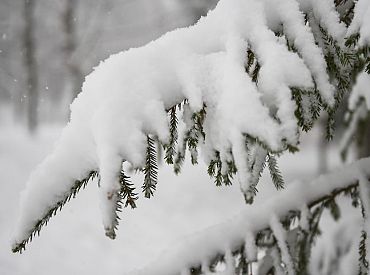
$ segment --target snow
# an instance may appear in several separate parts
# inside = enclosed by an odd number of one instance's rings
[[[354,11],[354,17],[349,27],[347,32],[347,36],[349,36],[353,34],[358,33],[360,34],[360,38],[358,42],[359,46],[362,47],[370,44],[370,2],[367,0],[359,0],[356,4]]]
[[[295,274],[294,270],[294,266],[290,255],[288,246],[286,238],[286,232],[283,227],[279,219],[275,214],[271,218],[270,222],[270,226],[274,235],[276,239],[281,253],[281,257],[282,261],[286,267],[286,268],[288,275],[293,275]]]
[[[284,238],[277,220],[290,210],[299,210],[304,203],[308,204],[321,197],[333,191],[347,186],[356,183],[360,172],[367,176],[370,176],[370,159],[363,159],[357,161],[352,164],[337,169],[326,175],[321,176],[309,183],[300,182],[290,185],[284,190],[280,192],[271,199],[260,204],[256,203],[244,209],[238,214],[219,224],[208,228],[208,229],[183,239],[183,241],[173,245],[169,251],[164,251],[159,260],[143,269],[130,273],[131,274],[173,274],[185,266],[198,265],[202,260],[211,259],[219,251],[225,251],[225,247],[230,247],[230,249],[237,247],[244,238],[244,231],[240,228],[245,228],[254,232],[261,230],[271,225],[280,245],[284,242]],[[283,256],[292,273],[292,266],[287,259],[287,250]],[[202,247],[199,247],[199,243],[202,243]]]
[[[355,111],[357,106],[358,106],[360,99],[364,99],[366,104],[367,109],[370,110],[370,75],[364,71],[357,76],[356,82],[352,90],[348,103],[348,107],[350,111]]]
[[[105,237],[98,218],[99,208],[96,182],[91,183],[63,208],[42,231],[40,237],[33,240],[23,254],[19,255],[12,254],[9,248],[11,237],[19,206],[19,194],[30,172],[52,149],[54,142],[60,134],[60,127],[47,127],[40,129],[40,134],[34,139],[30,139],[25,132],[13,126],[5,127],[0,124],[0,163],[2,170],[0,177],[3,183],[0,194],[0,246],[4,248],[0,250],[0,273],[10,275],[51,274],[55,275],[70,274],[128,274],[131,270],[148,265],[161,257],[161,252],[191,235],[213,225],[218,224],[237,214],[246,206],[237,185],[229,187],[216,187],[206,173],[205,165],[191,166],[187,161],[180,176],[174,176],[171,168],[164,166],[160,169],[158,191],[151,200],[139,200],[137,210],[125,209],[116,239],[112,241]],[[303,136],[301,152],[280,157],[279,164],[287,182],[299,178],[311,179],[317,169],[316,165],[320,152],[315,148],[320,132],[314,129],[308,138]],[[256,198],[256,203],[263,204],[277,193],[271,185],[270,175],[266,172],[259,184],[259,194]],[[332,150],[330,156],[331,163],[338,163],[339,158]],[[133,181],[137,187],[141,187],[142,177],[135,177]],[[241,242],[247,236],[244,230]]]
[[[298,3],[294,0],[274,1],[264,0],[265,4],[268,8],[267,11],[269,19],[273,18],[273,15],[277,16],[275,24],[279,26],[282,22],[284,33],[292,44],[295,46],[301,55],[311,72],[323,99],[333,105],[333,102],[334,87],[329,83],[329,79],[326,70],[326,65],[322,51],[315,43],[314,37],[310,28],[304,22],[304,15],[299,9]],[[334,9],[326,6],[327,1],[320,1],[304,1],[307,2],[311,2],[311,6],[316,8],[314,10],[321,11],[330,9],[330,15]],[[329,28],[333,25],[337,27],[338,17],[328,19],[328,21],[333,23],[328,24],[329,32],[333,33],[335,27]],[[342,36],[345,30],[340,30],[338,35]],[[318,7],[319,2],[321,6]]]
[[[253,262],[256,260],[257,260],[257,247],[255,241],[256,241],[255,238],[254,234],[250,231],[248,230],[246,235],[245,242],[245,247],[246,259],[247,257],[248,261]]]
[[[289,40],[293,41],[302,57],[290,51],[277,39],[268,23],[267,17],[270,3],[253,0],[221,0],[215,9],[193,26],[172,31],[145,46],[118,53],[101,62],[85,80],[81,92],[71,106],[71,118],[54,150],[31,175],[21,199],[21,210],[14,237],[15,245],[28,237],[37,221],[59,200],[64,197],[75,181],[83,179],[91,170],[98,170],[100,175],[100,203],[104,228],[109,232],[114,226],[114,195],[119,188],[117,177],[123,160],[129,163],[135,168],[143,168],[146,148],[146,135],[152,134],[165,144],[169,137],[166,110],[187,98],[191,112],[197,112],[206,104],[207,114],[205,125],[206,139],[204,144],[205,158],[209,158],[212,150],[218,150],[221,156],[227,156],[230,148],[238,170],[237,177],[243,191],[248,190],[250,177],[247,167],[243,134],[248,134],[264,142],[273,150],[282,150],[287,142],[294,145],[298,142],[297,125],[294,113],[295,107],[289,87],[313,88],[313,78],[317,81],[321,93],[329,105],[333,104],[332,88],[325,73],[322,54],[315,44],[295,3],[291,1],[284,2],[290,12],[284,15],[276,2],[274,11],[286,30]],[[257,86],[245,72],[244,61],[248,45],[253,50],[261,66]],[[329,29],[339,34],[330,12],[328,18],[320,17]],[[327,5],[316,2],[311,6],[317,13]],[[274,119],[275,114],[280,123]]]
[[[327,30],[330,35],[337,41],[341,44],[344,42],[344,38],[346,33],[346,27],[344,23],[340,21],[339,15],[335,8],[334,1],[330,0],[298,0],[303,11],[304,11],[308,14],[312,14],[323,28]]]
[[[299,222],[300,224],[301,229],[307,232],[309,231],[309,223],[310,213],[309,209],[307,205],[304,205],[301,209],[300,214],[301,214]]]
[[[358,274],[358,261],[359,253],[358,251],[360,239],[362,218],[360,213],[357,209],[342,207],[348,203],[342,200],[340,204],[343,215],[338,222],[330,221],[324,211],[323,219],[326,220],[326,225],[319,227],[322,229],[321,240],[312,250],[312,255],[310,263],[310,267],[311,273],[320,275],[331,274],[345,275],[350,274]]]
[[[227,188],[215,186],[206,173],[206,166],[191,166],[187,161],[180,176],[174,176],[171,167],[163,167],[159,176],[161,181],[155,197],[149,200],[140,200],[136,210],[125,209],[121,216],[124,223],[119,229],[116,240],[112,241],[104,236],[99,218],[99,201],[97,183],[92,181],[85,190],[81,190],[76,199],[71,200],[43,231],[41,235],[30,244],[28,249],[20,255],[13,254],[10,250],[10,242],[16,220],[19,201],[19,194],[32,168],[51,151],[54,142],[60,134],[61,127],[43,127],[36,138],[30,139],[25,131],[18,128],[0,126],[0,163],[2,168],[1,179],[3,183],[0,194],[0,225],[2,229],[0,235],[0,274],[14,275],[49,274],[57,275],[68,274],[125,274],[130,270],[152,260],[162,250],[185,235],[219,222],[236,212],[243,206],[244,201],[237,186]],[[142,178],[137,176],[132,178],[137,188],[141,185]],[[196,208],[201,201],[202,209]]]
[[[221,0],[215,9],[193,26],[170,32],[145,46],[118,53],[101,62],[86,79],[81,92],[71,106],[71,118],[54,149],[32,173],[21,196],[18,219],[13,238],[13,248],[29,237],[35,225],[56,203],[64,198],[76,180],[83,180],[90,171],[99,171],[100,183],[98,200],[104,228],[109,234],[114,226],[116,196],[119,189],[118,176],[124,161],[134,168],[143,168],[148,134],[155,136],[163,144],[168,143],[169,137],[167,110],[173,106],[187,100],[180,117],[185,118],[178,135],[182,136],[191,115],[206,106],[207,115],[204,123],[205,139],[200,151],[207,165],[217,149],[224,164],[233,158],[237,168],[237,178],[242,192],[247,192],[257,176],[259,169],[250,172],[250,159],[255,158],[259,168],[266,157],[266,151],[245,147],[245,134],[258,138],[276,152],[284,149],[287,143],[297,145],[300,138],[294,113],[296,106],[291,97],[291,87],[313,89],[316,83],[323,100],[330,106],[334,103],[333,94],[334,90],[329,81],[322,52],[315,43],[313,36],[299,8],[312,13],[336,40],[342,42],[346,31],[334,10],[334,3],[330,1],[300,1],[299,5],[294,1]],[[277,196],[261,205],[241,206],[241,195],[227,214],[228,220],[220,222],[218,216],[213,226],[202,232],[173,243],[169,251],[165,252],[156,263],[133,274],[170,274],[201,262],[208,262],[216,251],[226,252],[227,266],[225,273],[232,273],[231,252],[236,245],[244,242],[249,258],[256,254],[251,235],[270,224],[281,247],[284,261],[293,274],[293,266],[289,259],[283,230],[278,220],[288,209],[297,209],[332,190],[343,187],[357,179],[359,169],[368,176],[370,160],[363,160],[326,176],[321,177],[309,184],[300,182],[291,185]],[[360,31],[360,45],[368,44],[370,35],[370,5],[360,0],[356,9],[364,8],[364,12],[357,15],[348,33]],[[350,101],[350,108],[354,108],[359,98],[364,97],[366,104],[370,107],[368,98],[369,76],[363,73],[359,77]],[[257,85],[245,71],[246,51],[252,49],[261,67]],[[274,32],[281,24],[285,35],[277,39]],[[303,211],[302,227],[307,227],[307,206]],[[296,47],[297,53],[288,50],[285,38]],[[203,221],[202,226],[211,225],[209,221]],[[201,192],[214,192],[207,187]],[[235,210],[240,208],[241,212],[237,215]],[[168,207],[159,208],[164,212]],[[180,140],[178,147],[184,146]],[[246,227],[247,232],[239,230]]]

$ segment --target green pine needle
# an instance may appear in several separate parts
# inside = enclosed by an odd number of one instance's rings
[[[269,154],[268,157],[268,165],[272,181],[275,186],[276,189],[279,190],[284,188],[284,181],[281,173],[278,166],[276,158],[273,155]]]
[[[18,252],[22,253],[25,248],[26,244],[32,240],[34,236],[39,235],[42,228],[47,225],[50,219],[56,214],[58,210],[60,211],[63,207],[71,198],[75,198],[76,194],[82,189],[84,189],[89,181],[94,179],[94,178],[98,177],[98,173],[95,171],[91,171],[86,178],[80,181],[76,180],[74,184],[70,189],[63,197],[63,198],[56,203],[47,211],[45,215],[36,222],[33,229],[29,233],[27,237],[18,243],[17,243],[11,248],[14,253]]]
[[[363,231],[362,229],[361,236],[359,247],[359,275],[363,275],[368,274],[369,263],[368,262],[366,258],[367,256],[366,242],[367,238],[367,233],[364,229]]]
[[[176,151],[176,147],[178,138],[178,134],[177,130],[178,122],[176,111],[176,105],[169,110],[170,119],[170,123],[169,127],[170,131],[170,137],[169,142],[165,147],[165,159],[168,164],[173,164]]]
[[[156,152],[155,143],[153,139],[148,135],[147,138],[147,142],[146,161],[145,166],[143,170],[144,174],[144,182],[142,186],[142,189],[146,198],[150,198],[153,194],[156,189],[157,181],[158,177],[158,173],[157,156]]]

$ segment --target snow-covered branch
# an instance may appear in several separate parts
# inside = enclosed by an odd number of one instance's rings
[[[343,52],[346,28],[332,0],[283,0],[221,0],[215,9],[193,26],[175,30],[144,46],[113,55],[96,67],[93,73],[87,76],[80,93],[71,106],[71,118],[53,152],[33,172],[21,197],[20,213],[13,241],[13,251],[21,251],[24,246],[49,219],[73,194],[77,182],[82,182],[93,171],[98,171],[100,180],[100,200],[103,224],[107,236],[114,238],[118,217],[116,211],[125,190],[136,198],[136,194],[131,185],[127,187],[121,180],[123,162],[146,174],[143,189],[148,198],[155,191],[157,182],[157,158],[155,149],[157,144],[166,148],[166,159],[178,172],[188,147],[193,163],[197,162],[198,146],[217,184],[229,184],[232,178],[237,181],[248,202],[252,202],[259,177],[267,159],[276,186],[280,188],[283,184],[273,155],[288,150],[295,150],[299,142],[299,127],[308,131],[323,108],[332,120],[340,98],[336,93],[336,85],[341,94],[349,84],[343,76],[347,72],[339,69],[339,65],[351,66],[351,53]],[[356,25],[351,28],[349,35],[360,33],[363,45],[369,35],[368,28],[363,26],[367,20],[365,15],[355,15]],[[370,6],[366,0],[360,0],[357,4],[369,11]]]
[[[354,188],[358,187],[359,182],[363,177],[370,178],[370,158],[366,158],[335,170],[328,174],[321,176],[309,183],[301,182],[288,185],[288,187],[270,200],[258,205],[247,206],[241,213],[220,224],[211,227],[203,231],[184,238],[173,244],[146,268],[139,270],[131,271],[131,275],[148,274],[155,275],[178,274],[183,270],[198,266],[204,263],[210,263],[217,255],[226,253],[224,251],[238,249],[246,243],[247,248],[251,233],[255,236],[260,232],[270,227],[270,221],[277,218],[281,220],[292,213],[299,213],[304,207],[312,208],[319,204],[332,199]]]

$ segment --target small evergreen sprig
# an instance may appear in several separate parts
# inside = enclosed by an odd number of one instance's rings
[[[211,160],[208,166],[208,167],[207,171],[210,177],[214,178],[215,185],[217,186],[221,186],[223,185],[228,186],[232,185],[232,180],[237,171],[236,167],[233,161],[228,161],[223,163],[221,160],[220,153],[216,150],[214,159]],[[223,173],[223,165],[225,165],[226,163],[227,167]]]
[[[192,114],[191,119],[191,124],[185,135],[185,138],[186,144],[188,148],[191,153],[191,160],[192,164],[196,164],[198,163],[197,156],[197,151],[198,145],[201,140],[205,140],[205,133],[203,129],[203,123],[205,119],[206,115],[206,107],[207,106],[203,105],[203,108],[199,111]]]
[[[144,182],[142,186],[142,189],[146,198],[150,198],[153,194],[156,189],[157,182],[158,178],[158,170],[157,157],[155,143],[153,139],[148,135],[147,138],[147,142],[146,161],[144,169],[143,167],[144,177]]]
[[[137,193],[134,192],[135,188],[131,182],[129,177],[125,175],[122,169],[118,177],[120,188],[118,192],[111,198],[115,200],[115,209],[113,222],[111,227],[105,229],[105,233],[109,238],[114,239],[116,238],[116,231],[118,227],[120,218],[118,213],[122,212],[123,207],[127,207],[129,204],[132,209],[136,207],[136,201],[138,198]]]
[[[86,178],[80,180],[76,180],[70,190],[65,194],[63,198],[56,202],[46,213],[41,219],[36,222],[33,228],[29,233],[27,237],[19,242],[14,244],[12,248],[12,252],[18,252],[22,253],[25,248],[26,244],[31,241],[36,235],[40,235],[41,229],[48,224],[50,218],[57,214],[58,209],[60,211],[66,203],[70,201],[71,198],[75,198],[78,192],[86,187],[89,181],[95,179],[99,174],[95,171],[91,171]]]
[[[136,208],[136,200],[138,199],[138,195],[135,191],[135,187],[131,181],[130,177],[126,175],[125,175],[123,170],[121,170],[119,178],[120,185],[121,187],[120,192],[120,196],[125,207],[129,206],[133,209]]]
[[[367,238],[367,232],[364,230],[361,231],[361,236],[359,246],[359,275],[367,275],[369,272],[368,267],[369,269],[369,264],[366,258],[367,256],[367,248],[366,244]]]
[[[322,106],[321,102],[321,98],[317,90],[313,89],[314,90],[303,90],[296,87],[291,88],[292,94],[292,99],[295,101],[296,105],[295,115],[297,119],[299,125],[303,131],[307,132],[312,129],[314,123],[319,117]]]
[[[274,155],[270,154],[268,154],[268,165],[272,181],[274,185],[277,190],[283,189],[285,185],[284,182],[284,180],[281,173],[276,159]]]
[[[178,136],[177,128],[178,124],[178,121],[176,111],[177,107],[176,105],[169,109],[170,122],[169,124],[170,136],[169,143],[164,146],[165,148],[165,160],[167,164],[173,164],[174,162],[174,157],[176,152],[176,148]]]
[[[350,196],[358,186],[358,182],[350,183],[344,188],[336,189],[329,193],[308,203],[306,217],[303,217],[302,213],[296,209],[287,210],[285,216],[281,216],[280,219],[282,226],[286,231],[286,242],[278,242],[271,229],[271,225],[266,225],[267,227],[263,228],[261,227],[258,231],[254,232],[256,248],[260,251],[264,251],[265,255],[262,259],[258,260],[258,265],[261,269],[262,275],[273,274],[276,268],[283,272],[286,272],[287,267],[283,262],[281,255],[282,245],[286,246],[291,258],[295,274],[309,275],[309,269],[308,268],[311,255],[311,250],[316,239],[321,233],[319,225],[322,215],[325,209],[330,209],[333,201],[338,197],[342,195]],[[245,243],[235,245],[232,254],[235,260],[235,270],[242,273],[235,274],[246,274],[240,271],[245,271],[250,266],[251,262],[247,259],[244,251],[245,247]],[[208,267],[204,268],[200,265],[195,265],[195,267],[189,269],[194,271],[206,270],[208,269],[213,272],[220,263],[225,263],[225,254],[218,251],[211,260],[207,263]],[[367,236],[362,233],[359,251],[359,265],[363,266],[361,275],[368,274],[368,263],[366,257],[367,254],[365,245]],[[304,219],[309,228],[302,228],[300,224],[294,221]]]

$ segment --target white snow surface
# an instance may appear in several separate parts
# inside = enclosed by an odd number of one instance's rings
[[[356,82],[352,90],[351,94],[349,98],[348,105],[349,110],[354,111],[355,111],[358,106],[360,100],[362,99],[365,101],[367,109],[370,110],[370,75],[364,71],[357,76]]]
[[[286,0],[282,3],[290,10],[286,14],[281,11],[278,2],[271,5],[269,1],[246,0],[221,0],[215,9],[193,26],[170,32],[143,47],[133,49],[113,55],[96,67],[83,84],[82,91],[72,104],[70,122],[65,128],[52,153],[33,172],[21,197],[21,209],[14,236],[14,245],[28,237],[36,222],[59,200],[64,197],[75,181],[82,179],[92,170],[98,170],[101,178],[100,199],[104,228],[112,229],[114,202],[108,198],[119,189],[117,177],[123,159],[136,167],[142,167],[144,163],[147,134],[155,135],[164,144],[169,136],[166,109],[187,99],[192,112],[200,111],[204,103],[207,107],[205,126],[206,138],[204,148],[205,159],[209,159],[210,149],[220,151],[220,155],[227,155],[231,148],[238,170],[238,177],[243,191],[249,187],[249,181],[243,137],[245,133],[257,137],[275,150],[284,148],[283,140],[293,144],[298,143],[297,126],[294,114],[295,107],[289,87],[313,88],[313,78],[317,82],[321,94],[328,104],[333,104],[332,89],[326,74],[321,50],[316,46],[295,1]],[[272,26],[266,16],[272,13],[286,30],[289,40],[293,41],[301,55],[288,51],[287,46],[279,41],[272,31],[277,26]],[[244,64],[247,47],[251,47],[257,57],[260,64],[258,87],[245,72]],[[317,1],[312,1],[312,8],[326,7]],[[275,110],[280,124],[270,115],[270,110]],[[336,20],[322,17],[323,22]],[[328,28],[336,24],[327,23]]]
[[[360,35],[359,41],[358,42],[360,47],[363,46],[370,45],[370,1],[366,0],[359,0],[356,4],[354,11],[354,17],[348,29],[347,36],[354,34],[358,32]]]

